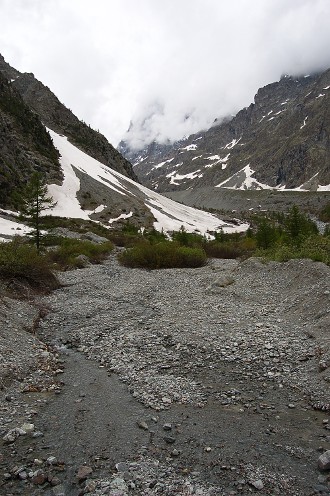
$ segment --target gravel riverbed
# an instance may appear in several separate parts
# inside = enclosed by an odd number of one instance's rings
[[[3,297],[0,308],[3,324],[0,336],[2,375],[0,472],[0,495],[66,496],[83,494],[116,496],[137,495],[285,495],[300,496],[330,493],[330,472],[318,470],[319,455],[330,449],[330,277],[330,268],[320,263],[296,260],[281,264],[250,259],[243,262],[228,260],[212,260],[204,268],[149,271],[120,267],[113,254],[104,264],[60,274],[62,288],[45,297],[36,297],[33,305]]]

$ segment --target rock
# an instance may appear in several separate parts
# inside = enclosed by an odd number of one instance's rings
[[[146,422],[142,420],[138,420],[137,423],[138,427],[142,429],[147,431],[148,429],[149,431],[149,428]]]
[[[110,484],[110,489],[109,496],[126,496],[128,493],[128,487],[124,479],[120,478],[115,478]]]
[[[234,278],[231,276],[223,276],[216,280],[211,286],[212,289],[216,288],[229,286],[235,282]]]
[[[44,472],[43,470],[36,470],[38,471],[34,472],[32,479],[33,484],[37,485],[41,485],[45,483],[47,480],[47,476]]]
[[[323,471],[326,470],[330,470],[330,450],[327,450],[327,451],[320,455],[320,456],[318,459],[318,465],[319,469]]]
[[[84,268],[90,266],[91,264],[90,260],[89,259],[86,255],[82,254],[79,254],[75,259],[78,263],[80,268]]]
[[[176,449],[173,449],[171,453],[171,456],[174,457],[178,457],[180,455],[180,451]]]
[[[115,465],[115,466],[118,472],[125,472],[129,470],[128,464],[124,462],[120,462]]]
[[[87,466],[81,466],[80,468],[79,466],[77,473],[77,477],[78,481],[82,481],[86,479],[93,473],[93,469],[91,467]]]
[[[53,488],[52,489],[51,496],[67,496],[69,495],[68,491],[67,493],[63,484],[61,484]]]
[[[48,465],[56,465],[57,463],[57,458],[55,456],[52,456],[48,457],[46,461]]]
[[[320,373],[321,372],[325,371],[328,367],[328,363],[325,361],[320,361],[318,365],[319,369]]]
[[[28,434],[33,432],[35,427],[34,424],[30,423],[25,423],[19,428],[23,431],[27,434]]]
[[[90,480],[86,480],[85,485],[85,492],[90,492],[90,493],[96,490],[97,485],[96,481]]]
[[[11,429],[8,433],[3,436],[3,441],[7,444],[13,443],[19,436],[19,431],[18,433],[17,429]]]
[[[110,241],[107,238],[97,235],[92,232],[87,232],[81,235],[81,239],[85,239],[97,244],[99,244]]]
[[[167,444],[171,444],[175,443],[176,439],[174,437],[170,436],[166,436],[165,435],[164,440]]]
[[[253,482],[252,480],[251,485],[254,487],[258,490],[262,490],[264,487],[264,486],[263,482],[259,479],[254,481]]]
[[[170,431],[172,428],[172,424],[168,423],[167,423],[163,425],[163,430],[166,431]]]

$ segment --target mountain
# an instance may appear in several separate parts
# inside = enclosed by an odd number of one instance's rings
[[[12,207],[13,201],[13,194],[18,187],[27,181],[36,168],[42,172],[49,182],[60,182],[63,177],[59,162],[59,153],[55,148],[49,135],[36,114],[26,105],[18,92],[0,71],[0,205],[5,208]]]
[[[330,190],[330,104],[330,69],[322,73],[297,78],[285,76],[279,81],[259,89],[252,104],[238,112],[236,116],[215,123],[210,129],[188,137],[169,146],[152,143],[142,150],[131,150],[126,142],[120,143],[119,149],[132,163],[135,171],[142,183],[159,192],[189,191],[209,187],[237,190],[285,189]]]
[[[57,98],[54,94],[31,74],[21,74],[0,58],[0,237],[3,239],[14,234],[26,232],[26,228],[17,222],[12,195],[22,184],[27,182],[35,170],[40,170],[47,180],[49,192],[57,203],[56,207],[46,214],[95,221],[111,229],[129,221],[133,225],[143,227],[153,226],[157,229],[166,231],[179,230],[183,225],[188,232],[197,231],[204,233],[224,228],[227,232],[247,229],[245,224],[225,222],[213,215],[179,204],[148,189],[137,182],[130,163],[101,135],[77,119]]]
[[[91,156],[97,160],[132,179],[138,180],[130,164],[107,140],[103,135],[89,127],[87,124],[79,120],[68,108],[63,105],[49,88],[35,78],[32,73],[21,73],[5,62],[4,58],[0,54],[0,74],[9,81],[12,88],[17,91],[22,98],[24,102],[34,113],[38,115],[44,125],[53,130],[66,136],[76,145]]]

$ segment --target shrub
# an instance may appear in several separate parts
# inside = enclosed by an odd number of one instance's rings
[[[152,245],[148,242],[142,242],[120,254],[118,258],[121,264],[130,267],[153,269],[169,268],[190,267],[198,267],[203,266],[206,262],[206,255],[203,249],[197,248],[181,247],[178,243],[167,241],[157,243]]]
[[[328,202],[322,209],[320,213],[319,214],[319,219],[324,222],[330,222],[330,202]]]
[[[251,255],[254,251],[256,247],[256,241],[252,238],[243,237],[238,241],[229,241],[221,242],[214,240],[206,242],[203,246],[206,253],[208,257],[217,258],[230,259],[234,259]]]
[[[320,261],[330,266],[330,240],[327,236],[315,235],[304,239],[299,247],[295,246],[292,244],[281,244],[273,247],[267,250],[258,250],[254,255],[263,257],[267,259],[283,262],[293,259],[299,259],[307,258],[316,261]]]
[[[76,258],[80,255],[84,255],[93,263],[99,263],[113,250],[113,245],[110,241],[99,244],[95,244],[87,240],[80,240],[67,238],[59,239],[59,246],[53,250],[49,251],[48,258],[58,268],[82,267],[81,261]]]
[[[0,243],[0,276],[7,280],[18,280],[27,282],[33,288],[41,290],[51,290],[60,287],[60,283],[52,271],[46,258],[39,254],[36,247],[23,242],[21,239],[15,239],[11,242],[7,243]]]

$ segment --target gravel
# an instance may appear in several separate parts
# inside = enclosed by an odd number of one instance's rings
[[[1,308],[5,325],[0,334],[3,399],[1,403],[1,438],[13,430],[14,441],[3,440],[0,457],[3,494],[70,494],[145,495],[212,495],[283,494],[295,496],[330,493],[329,471],[318,471],[318,458],[330,449],[329,415],[330,407],[330,304],[329,266],[306,260],[294,260],[282,264],[251,259],[241,262],[230,260],[213,260],[204,268],[149,271],[120,267],[113,254],[104,264],[60,274],[63,288],[29,303],[3,298]],[[102,430],[96,435],[95,424],[106,425],[106,418],[117,425],[112,446],[110,439],[103,445]],[[62,415],[73,430],[79,424],[77,439],[84,448],[79,451],[68,439],[71,435],[61,423],[51,419]],[[105,388],[98,399],[101,408],[92,404],[98,394],[91,388],[92,378]],[[34,424],[26,435],[15,434],[24,423]],[[56,456],[57,464],[48,468],[47,456]],[[80,408],[70,425],[69,413]]]

